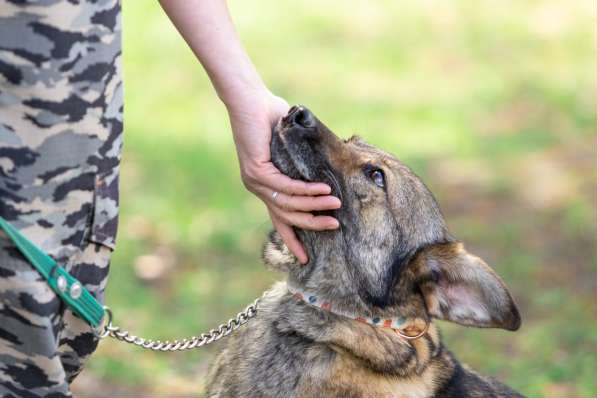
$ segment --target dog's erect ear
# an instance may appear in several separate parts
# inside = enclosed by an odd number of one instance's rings
[[[273,270],[287,272],[296,267],[300,267],[300,263],[294,254],[292,254],[283,241],[278,233],[275,230],[269,233],[268,239],[264,245],[262,257],[264,262],[267,267]]]
[[[520,327],[521,321],[518,309],[505,285],[498,275],[480,258],[470,254],[466,251],[461,243],[450,243],[430,246],[421,252],[416,261],[418,284],[424,297],[429,314],[437,318],[450,321],[469,326],[484,327],[495,327],[510,330],[516,330]]]

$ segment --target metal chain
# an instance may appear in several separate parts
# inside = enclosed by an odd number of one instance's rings
[[[119,327],[112,324],[112,312],[109,307],[105,307],[107,322],[99,334],[99,338],[111,337],[120,341],[135,345],[145,349],[157,351],[171,351],[169,352],[188,350],[203,347],[221,339],[227,336],[239,328],[246,323],[257,314],[257,308],[260,301],[269,292],[266,291],[243,311],[237,314],[236,317],[229,319],[227,323],[222,324],[216,329],[212,329],[206,333],[200,335],[173,341],[164,341],[148,339],[133,335],[128,331],[124,330]]]

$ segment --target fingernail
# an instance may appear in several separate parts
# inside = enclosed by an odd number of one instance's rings
[[[336,220],[332,221],[334,222],[330,222],[330,227],[333,229],[335,229],[339,228],[340,225],[338,221]]]

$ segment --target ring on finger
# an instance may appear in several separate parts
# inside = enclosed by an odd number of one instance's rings
[[[272,194],[272,200],[273,198],[274,202],[279,195],[279,192],[278,191],[274,191]]]

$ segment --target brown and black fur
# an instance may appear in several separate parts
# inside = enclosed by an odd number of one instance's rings
[[[337,308],[364,315],[386,317],[398,314],[430,324],[428,333],[418,340],[406,341],[390,329],[378,328],[314,308],[292,297],[283,281],[278,283],[260,304],[257,317],[231,337],[211,369],[207,389],[207,397],[340,397],[344,398],[385,397],[415,398],[522,397],[498,381],[477,374],[459,363],[443,345],[433,318],[443,319],[469,326],[502,328],[515,331],[520,325],[519,312],[504,283],[481,259],[470,254],[449,233],[435,199],[419,178],[396,158],[354,137],[348,140],[340,140],[305,108],[293,107],[287,116],[280,121],[273,134],[271,147],[273,163],[287,175],[309,181],[325,181],[342,201],[342,208],[330,213],[340,221],[340,229],[333,231],[319,232],[296,230],[309,253],[310,263],[302,267],[276,234],[272,232],[264,250],[264,260],[268,267],[288,273],[288,282],[326,298]],[[372,176],[377,170],[383,172],[383,183],[376,184]]]

